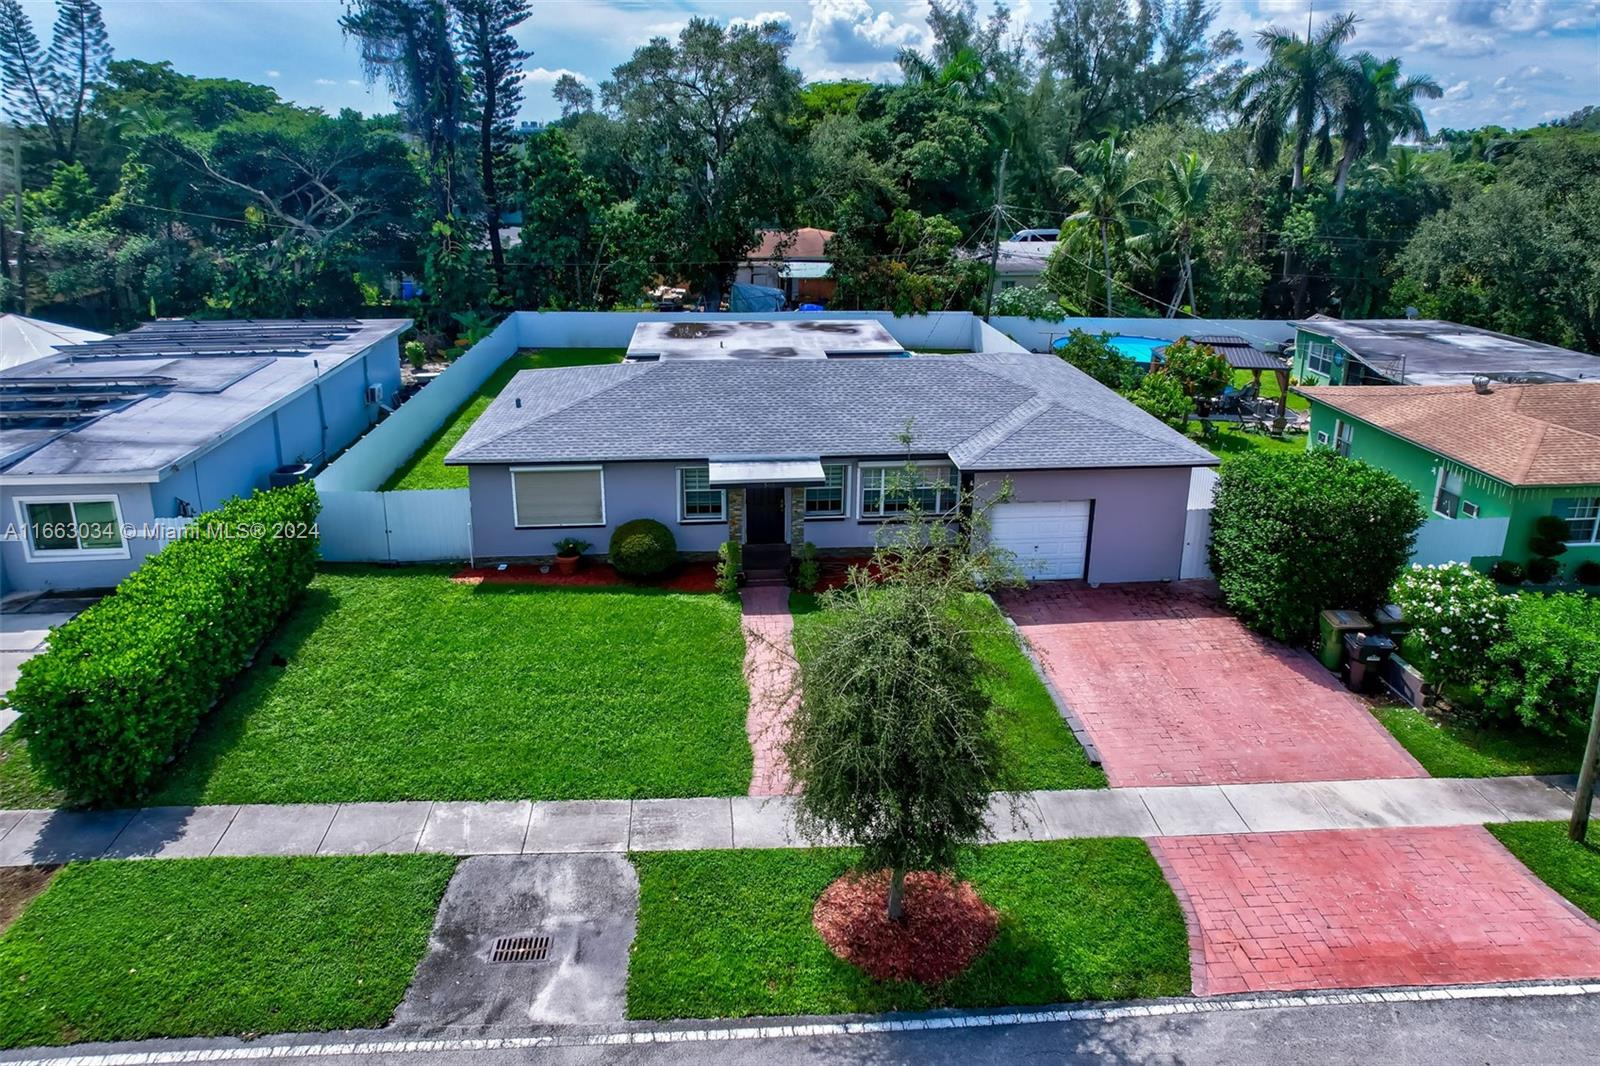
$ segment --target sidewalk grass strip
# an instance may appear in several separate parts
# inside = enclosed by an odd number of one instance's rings
[[[1410,706],[1391,705],[1374,708],[1373,713],[1406,750],[1434,777],[1469,778],[1573,773],[1581,760],[1583,737],[1551,737],[1509,724],[1474,725],[1469,723],[1438,722]]]
[[[974,595],[969,598],[977,652],[994,671],[986,687],[1000,710],[997,725],[1009,772],[1001,784],[1006,790],[1060,790],[1108,787],[1103,771],[1091,765],[1033,666],[1018,645],[1016,636],[988,595]],[[795,616],[795,647],[804,671],[807,634],[815,632],[822,616],[816,596],[796,593],[791,596],[791,609]]]
[[[321,572],[283,629],[268,643],[236,693],[214,712],[153,804],[296,803],[413,800],[573,799],[736,795],[748,791],[752,758],[744,727],[748,700],[738,606],[722,597],[628,587],[552,587],[453,583],[446,568],[336,567]]]
[[[628,983],[628,1016],[646,1019],[849,1013],[939,1007],[976,1007],[1181,995],[1190,991],[1188,944],[1181,910],[1144,843],[1129,838],[1002,844],[975,849],[960,871],[1003,916],[998,939],[967,973],[939,987],[877,982],[832,955],[811,925],[811,911],[820,892],[849,866],[853,853],[840,849],[650,853],[631,856],[640,876],[641,903]]]
[[[517,372],[525,370],[579,366],[621,362],[626,349],[602,348],[550,349],[515,354],[492,374],[477,391],[464,402],[426,443],[392,474],[382,487],[384,491],[405,490],[467,488],[469,484],[467,468],[445,466],[443,459]]]
[[[1492,824],[1486,827],[1519,860],[1548,885],[1596,921],[1600,921],[1600,816],[1591,823],[1588,841],[1582,843],[1569,840],[1567,822],[1530,822]]]
[[[204,859],[82,863],[66,867],[0,940],[0,1045],[7,1047],[151,1038],[337,1029],[383,1025],[395,1010],[427,945],[434,914],[457,861],[444,855],[378,857]]]

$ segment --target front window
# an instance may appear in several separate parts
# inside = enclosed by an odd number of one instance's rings
[[[1312,340],[1307,342],[1307,367],[1311,372],[1326,376],[1330,375],[1334,365],[1334,346],[1328,342]]]
[[[861,488],[861,514],[862,518],[889,517],[905,512],[913,502],[925,513],[945,513],[955,508],[957,500],[957,470],[948,465],[923,465],[909,471],[903,466],[863,467],[860,472]]]
[[[77,500],[37,500],[21,502],[26,536],[31,554],[43,558],[92,555],[111,557],[127,557],[127,551],[122,534],[120,515],[114,498]]]
[[[805,489],[804,514],[808,518],[831,517],[842,517],[846,514],[847,468],[846,464],[824,464],[825,484],[818,486],[810,486]]]
[[[688,467],[680,469],[680,519],[685,522],[713,522],[725,520],[726,490],[709,485],[709,467]]]
[[[550,467],[546,468],[515,468],[511,471],[514,523],[517,528],[600,526],[605,525],[604,508],[603,473],[600,467]]]
[[[1458,517],[1461,503],[1460,497],[1464,487],[1462,476],[1458,472],[1446,471],[1441,475],[1434,504],[1434,511],[1443,517],[1452,518]]]
[[[1600,544],[1600,497],[1560,498],[1554,502],[1553,513],[1565,519],[1570,529],[1566,543],[1575,545]]]
[[[1335,426],[1334,449],[1338,455],[1349,457],[1353,440],[1353,429],[1351,424],[1340,419]]]

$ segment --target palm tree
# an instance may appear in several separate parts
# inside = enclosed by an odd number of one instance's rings
[[[1340,95],[1338,130],[1343,146],[1335,178],[1335,201],[1343,200],[1350,168],[1359,159],[1369,154],[1384,158],[1395,139],[1403,137],[1426,137],[1427,124],[1418,104],[1419,98],[1438,99],[1443,89],[1428,75],[1401,77],[1401,60],[1394,56],[1380,62],[1372,53],[1361,52],[1347,65]]]
[[[1083,206],[1068,217],[1066,222],[1079,224],[1096,223],[1103,260],[1106,312],[1109,317],[1113,314],[1113,276],[1110,247],[1112,232],[1127,232],[1139,224],[1139,211],[1147,203],[1149,180],[1133,178],[1131,165],[1133,150],[1117,148],[1116,135],[1112,134],[1102,140],[1080,143],[1073,151],[1080,164],[1076,167],[1065,165],[1059,168],[1068,182],[1068,190]]]
[[[1192,151],[1177,159],[1169,161],[1160,188],[1154,198],[1163,222],[1163,228],[1178,255],[1180,264],[1178,282],[1166,312],[1166,318],[1174,317],[1186,292],[1191,312],[1195,311],[1196,303],[1193,279],[1192,243],[1195,230],[1206,209],[1211,184],[1210,161]]]
[[[1366,170],[1382,184],[1397,189],[1404,190],[1414,185],[1435,169],[1435,164],[1439,157],[1424,154],[1402,145],[1394,147],[1386,156],[1383,162],[1370,164]]]
[[[1304,39],[1273,26],[1257,33],[1258,43],[1267,58],[1262,65],[1241,78],[1230,98],[1230,106],[1238,110],[1251,131],[1252,154],[1258,165],[1277,160],[1285,132],[1292,126],[1293,144],[1292,190],[1302,191],[1308,151],[1316,140],[1320,156],[1331,156],[1331,128],[1337,117],[1342,85],[1348,73],[1339,48],[1352,37],[1358,18],[1353,12],[1328,18],[1315,34]]]

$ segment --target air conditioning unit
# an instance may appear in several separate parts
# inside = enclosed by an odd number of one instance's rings
[[[366,402],[370,404],[382,404],[384,396],[384,386],[380,383],[376,384],[369,384],[366,389]]]

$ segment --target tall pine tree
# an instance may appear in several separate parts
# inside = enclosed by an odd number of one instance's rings
[[[500,236],[501,192],[512,180],[510,143],[514,124],[522,102],[522,66],[531,53],[520,48],[511,31],[530,15],[530,0],[453,0],[462,62],[472,82],[472,106],[478,126],[480,175],[485,202],[484,216],[497,292],[506,292],[504,254]]]

